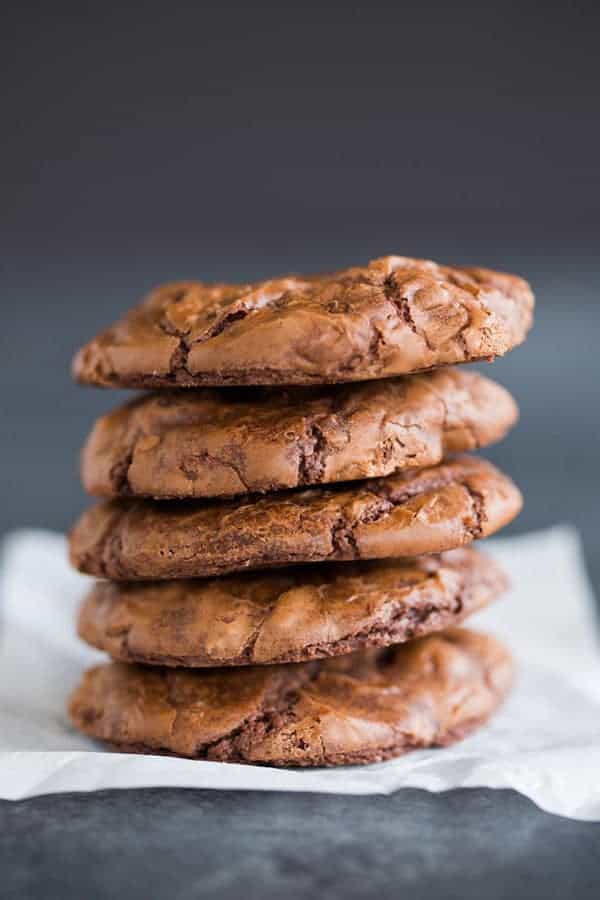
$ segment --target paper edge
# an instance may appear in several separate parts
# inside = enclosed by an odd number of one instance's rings
[[[526,795],[519,786],[528,769],[520,765],[498,777],[495,784],[490,784],[490,773],[486,774],[487,783],[479,783],[479,776],[466,775],[462,782],[450,788],[424,785],[418,777],[418,772],[406,777],[405,783],[392,786],[373,785],[367,777],[364,782],[332,789],[314,788],[303,783],[308,780],[305,771],[286,769],[286,776],[292,783],[284,787],[269,783],[269,778],[277,778],[281,770],[268,767],[253,767],[254,775],[258,774],[263,782],[260,786],[232,788],[227,782],[227,769],[247,767],[229,763],[215,763],[175,758],[170,762],[178,769],[192,770],[199,765],[214,767],[215,783],[209,786],[196,784],[186,770],[181,777],[157,780],[152,771],[156,765],[164,766],[164,756],[111,753],[100,751],[1,751],[0,756],[0,788],[5,802],[15,803],[60,793],[90,794],[116,790],[160,789],[257,791],[291,793],[312,793],[333,796],[388,796],[404,789],[414,789],[439,794],[461,789],[514,790],[544,812],[571,820],[597,822],[600,817],[600,784],[596,781],[593,799],[584,803],[575,803],[567,809],[559,804],[542,799],[538,795],[540,791],[548,793],[548,779],[544,778],[538,791],[529,787]],[[78,786],[78,768],[87,766],[93,756],[95,767],[102,762],[102,788]],[[5,783],[14,776],[15,769],[26,768],[31,780],[39,782],[17,792],[8,790]],[[52,759],[52,766],[33,779],[31,762]],[[60,782],[66,778],[72,783],[70,787],[62,787]],[[135,770],[133,780],[129,768],[128,761]],[[368,770],[361,770],[368,776]]]

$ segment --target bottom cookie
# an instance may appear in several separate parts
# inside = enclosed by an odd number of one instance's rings
[[[71,698],[68,712],[77,728],[124,751],[179,755],[191,758],[277,766],[331,766],[382,761],[414,749],[447,745],[461,738],[486,721],[506,696],[513,678],[513,661],[504,647],[493,638],[465,629],[454,629],[405,644],[359,652],[347,656],[304,663],[210,671],[154,668],[112,662],[89,669]]]

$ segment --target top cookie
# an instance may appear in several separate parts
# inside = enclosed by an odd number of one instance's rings
[[[185,282],[166,285],[150,293],[143,303],[78,351],[73,364],[73,375],[81,382],[105,386],[142,387],[332,383],[373,379],[423,370],[442,365],[497,357],[523,341],[531,325],[534,301],[529,284],[518,277],[481,268],[441,266],[431,261],[389,256],[332,275],[282,278],[242,285],[208,284]]]

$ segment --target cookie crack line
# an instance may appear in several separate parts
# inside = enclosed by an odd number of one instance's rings
[[[347,558],[349,552],[352,559],[361,559],[361,554],[355,534],[356,529],[362,525],[372,524],[383,518],[397,505],[402,503],[394,503],[385,497],[381,497],[376,491],[371,491],[372,495],[375,500],[374,504],[353,519],[349,520],[344,510],[341,511],[337,521],[333,523],[331,530],[332,558]]]
[[[190,352],[195,345],[201,344],[221,334],[237,321],[244,319],[251,313],[251,309],[244,307],[224,314],[211,328],[193,340],[188,339],[191,329],[183,331],[175,327],[163,317],[158,322],[160,329],[167,335],[178,339],[179,345],[172,354],[169,364],[169,371],[172,377],[176,378],[179,373],[193,379],[193,375],[188,366],[188,360]]]
[[[117,460],[110,470],[109,477],[113,490],[116,495],[127,496],[133,495],[133,493],[129,479],[129,474],[139,440],[145,436],[142,429],[138,428],[129,438],[122,457]]]
[[[251,755],[246,752],[241,740],[251,746],[255,743],[255,738],[267,736],[276,729],[280,729],[295,720],[294,708],[303,688],[319,675],[319,664],[309,662],[295,673],[295,678],[291,685],[286,684],[285,675],[279,682],[272,686],[262,701],[262,709],[248,716],[238,725],[230,731],[211,741],[198,743],[195,748],[195,754],[198,758],[215,759],[225,758],[230,761],[244,762],[251,760]]]
[[[131,487],[129,481],[129,471],[132,464],[135,446],[135,441],[125,451],[123,455],[111,468],[109,474],[109,479],[115,495],[124,496],[128,496],[132,494]]]
[[[249,731],[255,731],[263,728],[267,734],[273,727],[278,715],[274,710],[265,710],[253,716],[250,716],[234,729],[210,742],[198,744],[195,748],[195,757],[202,759],[219,758],[226,746],[230,744],[231,750],[227,757],[230,761],[244,761],[248,756],[241,751],[238,740]]]
[[[333,547],[333,555],[340,554],[345,555],[350,549],[353,559],[361,559],[360,552],[355,535],[355,530],[362,525],[374,524],[384,518],[394,509],[403,505],[413,497],[433,493],[453,483],[465,488],[472,502],[475,519],[475,524],[464,523],[466,531],[471,539],[475,540],[481,537],[487,517],[485,511],[485,499],[482,493],[476,491],[466,477],[462,479],[440,479],[438,483],[429,484],[425,491],[410,491],[391,497],[379,494],[376,488],[371,493],[381,501],[349,522],[342,512],[338,522],[334,523],[331,532],[331,539]],[[413,520],[418,516],[418,511],[414,511],[412,516]]]
[[[275,306],[288,291],[282,289],[270,297],[263,297],[261,302],[253,306],[248,303],[248,295],[252,293],[252,288],[248,285],[248,291],[240,296],[236,302],[234,309],[215,312],[215,322],[200,334],[190,340],[191,327],[185,330],[178,329],[163,316],[159,320],[158,325],[164,333],[179,339],[180,345],[175,352],[174,369],[184,368],[186,374],[190,374],[187,368],[187,357],[194,346],[204,343],[220,335],[235,323],[266,307]],[[170,301],[176,304],[185,299],[186,289],[177,292]]]
[[[214,327],[210,329],[192,343],[195,344],[204,342],[221,334],[234,323],[245,318],[250,314],[251,310],[244,307],[232,312],[226,314],[216,323]]]
[[[485,507],[485,499],[482,493],[474,489],[467,478],[462,483],[462,485],[470,496],[473,505],[473,509],[475,517],[475,526],[465,525],[474,540],[478,539],[482,536],[487,517]]]
[[[443,604],[436,605],[431,602],[424,603],[419,607],[407,607],[404,601],[396,601],[393,610],[388,619],[379,619],[357,630],[350,630],[328,642],[315,642],[305,645],[301,652],[291,650],[261,664],[287,664],[339,656],[369,648],[383,648],[408,641],[459,623],[471,613],[471,605],[464,600],[464,589],[462,588]]]
[[[329,451],[328,442],[322,429],[316,422],[312,422],[307,429],[308,447],[306,440],[299,441],[299,454],[297,474],[297,482],[299,486],[322,483],[325,469],[325,461]]]
[[[234,473],[242,486],[244,492],[251,494],[253,489],[242,474],[242,467],[235,464],[232,460],[209,453],[206,449],[199,452],[188,454],[185,460],[180,463],[179,468],[186,478],[190,481],[194,481],[197,476],[189,462],[193,460],[204,461],[229,469]]]
[[[255,647],[271,612],[276,603],[275,600],[269,610],[265,610],[263,615],[247,639],[240,655],[242,661],[251,663],[254,661]]]
[[[410,306],[410,300],[402,294],[401,290],[395,281],[394,272],[384,279],[384,292],[387,298],[395,307],[400,317],[415,335],[423,340],[429,351],[435,352],[437,348],[430,340],[426,332],[419,329],[414,319]],[[468,307],[463,303],[458,302],[467,319],[452,336],[452,340],[459,344],[465,361],[469,359],[469,353],[464,333],[472,326],[472,316]],[[480,308],[489,314],[489,311],[481,299],[471,292],[471,298],[476,300]],[[467,289],[450,278],[451,283],[464,292]]]
[[[88,563],[97,558],[98,564],[98,570],[93,572],[102,578],[112,578],[121,570],[120,559],[122,540],[120,529],[125,513],[122,509],[116,517],[114,531],[111,527],[110,522],[105,524],[104,530],[90,553],[89,549],[83,551],[81,558],[82,571],[86,570]]]
[[[169,361],[169,372],[171,377],[175,378],[179,372],[191,378],[191,373],[187,367],[187,362],[191,347],[187,339],[188,332],[183,332],[173,326],[162,316],[157,323],[161,331],[167,336],[176,338],[180,343],[173,352]]]
[[[393,272],[385,278],[383,284],[385,296],[394,307],[399,317],[408,327],[412,333],[424,340],[429,350],[435,349],[430,344],[426,334],[422,333],[418,328],[413,318],[408,299],[401,292],[395,281]]]

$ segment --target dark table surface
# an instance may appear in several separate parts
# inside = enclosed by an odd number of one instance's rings
[[[402,897],[406,891],[419,898],[521,898],[559,900],[569,897],[597,899],[600,882],[600,824],[585,824],[547,815],[513,791],[463,790],[437,795],[409,789],[388,797],[354,798],[315,795],[155,790],[45,797],[2,806],[1,895],[5,900],[83,898],[189,898],[203,896],[224,900],[229,898],[378,897]]]

